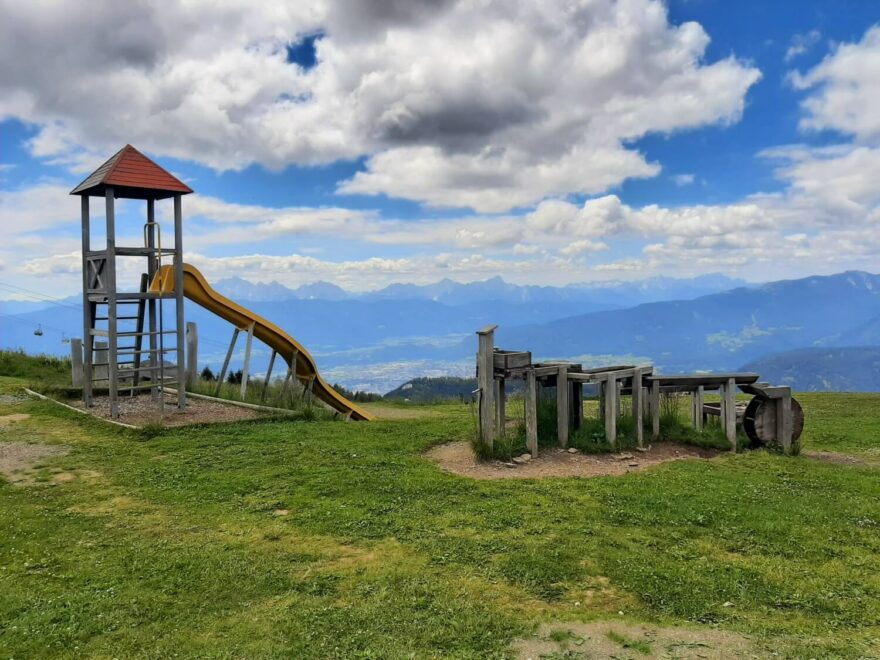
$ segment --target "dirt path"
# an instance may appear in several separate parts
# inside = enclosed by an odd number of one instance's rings
[[[437,446],[426,452],[426,456],[439,465],[443,470],[462,476],[480,479],[520,479],[569,476],[592,477],[624,474],[669,461],[687,459],[712,459],[723,452],[675,443],[657,443],[644,452],[636,451],[613,454],[593,454],[573,453],[559,448],[542,450],[537,458],[521,463],[496,461],[480,462],[475,457],[469,443],[461,441]]]
[[[141,426],[151,423],[161,424],[165,426],[178,426],[201,423],[226,422],[254,419],[267,416],[264,412],[223,403],[188,397],[186,411],[177,410],[177,397],[167,392],[165,397],[165,416],[162,420],[158,402],[154,402],[148,393],[135,396],[119,396],[119,421],[136,426]],[[87,411],[95,416],[110,419],[110,404],[108,396],[98,396],[93,399],[94,405]],[[85,410],[82,400],[74,400],[65,402],[79,409]]]

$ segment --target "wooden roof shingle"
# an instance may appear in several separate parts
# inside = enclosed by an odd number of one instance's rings
[[[128,144],[111,157],[70,192],[76,195],[104,196],[106,187],[113,186],[116,198],[159,199],[170,197],[176,194],[187,194],[193,192],[188,186],[133,147]]]

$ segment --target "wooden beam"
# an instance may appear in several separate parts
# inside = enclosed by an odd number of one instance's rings
[[[147,362],[154,368],[151,372],[151,398],[155,401],[159,399],[159,390],[156,386],[158,375],[163,372],[157,368],[160,360],[164,360],[164,354],[158,354],[157,315],[157,301],[154,297],[147,300],[147,310],[149,321],[148,327],[149,331],[148,340],[150,360]],[[146,246],[151,251],[157,248],[156,242],[155,203],[154,199],[147,199]],[[147,279],[151,284],[158,269],[159,260],[152,251],[148,259]]]
[[[198,375],[198,334],[196,322],[186,322],[186,329],[187,366],[186,377],[186,381],[188,385],[192,386],[196,383]]]
[[[785,454],[790,455],[792,451],[793,422],[791,400],[791,392],[789,388],[787,393],[776,399],[776,430],[777,440],[782,447]]]
[[[525,384],[524,398],[526,437],[527,446],[532,456],[537,458],[538,452],[537,419],[537,382],[533,369],[526,373]]]
[[[274,349],[272,352],[264,381],[260,398],[261,404],[265,399],[270,381],[273,368],[277,353]]]
[[[184,410],[186,406],[185,369],[184,300],[183,265],[183,236],[181,203],[182,197],[181,193],[176,193],[173,198],[174,222],[174,233],[175,237],[174,254],[175,308],[177,368],[177,381],[178,409]]]
[[[617,422],[617,411],[619,407],[616,400],[619,393],[616,377],[610,376],[604,385],[605,396],[604,417],[606,437],[612,448],[616,448]]]
[[[572,432],[580,429],[583,423],[583,383],[576,381],[569,381],[570,401],[569,409],[570,421],[570,429]]]
[[[252,344],[255,325],[256,324],[252,323],[248,326],[247,333],[246,343],[240,391],[240,397],[243,402],[245,399],[249,376],[249,372]]]
[[[692,408],[693,408],[692,413],[694,428],[699,432],[703,432],[703,421],[704,415],[703,411],[704,403],[704,387],[699,385],[693,395]]]
[[[478,388],[480,389],[479,408],[480,435],[482,444],[492,450],[495,436],[495,415],[494,356],[494,331],[497,326],[490,325],[477,332],[478,338],[477,370]]]
[[[660,416],[661,412],[660,407],[660,380],[653,380],[651,383],[651,405],[652,427],[652,440],[655,441],[659,440],[660,434]]]
[[[559,446],[565,449],[568,445],[569,437],[569,428],[570,418],[569,413],[570,395],[568,383],[568,365],[559,365],[557,375],[557,431]]]
[[[72,387],[83,387],[83,363],[82,340],[78,338],[72,338],[70,341],[72,377]]]
[[[89,300],[88,295],[89,285],[88,258],[87,254],[90,250],[90,224],[89,199],[88,195],[81,195],[81,229],[83,292],[83,338],[84,344],[82,380],[84,406],[88,407],[92,406],[92,377],[93,349],[94,340],[91,331],[93,327],[94,306]]]
[[[105,267],[107,282],[107,306],[108,328],[107,332],[108,342],[107,356],[108,368],[108,380],[111,418],[117,420],[119,415],[118,402],[118,371],[117,300],[115,250],[115,192],[112,186],[106,186],[105,191],[106,249]]]
[[[494,380],[496,391],[496,433],[498,437],[503,437],[505,433],[506,421],[506,387],[504,378]]]
[[[733,452],[737,452],[736,431],[736,410],[735,403],[736,383],[734,378],[729,378],[724,387],[722,399],[723,402],[722,411],[726,436],[730,443]]]
[[[642,373],[640,368],[636,368],[633,378],[632,387],[632,411],[634,430],[634,437],[639,447],[643,447],[644,443],[643,420],[642,416],[643,410],[643,389],[641,385],[642,381]]]
[[[224,382],[232,355],[235,347],[236,342],[240,332],[240,329],[236,327],[233,331],[232,337],[219,376],[217,386],[215,392],[215,396],[219,396],[223,382]],[[159,359],[163,359],[161,355]]]
[[[752,384],[758,380],[758,374],[747,372],[736,372],[734,373],[715,373],[699,374],[677,375],[656,375],[648,377],[649,381],[659,380],[662,386],[689,387],[695,387],[701,385],[707,386],[714,385],[718,386],[726,384],[728,380],[733,379],[736,385]]]

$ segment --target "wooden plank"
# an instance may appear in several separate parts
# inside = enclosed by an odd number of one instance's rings
[[[731,442],[732,451],[737,452],[736,429],[736,410],[735,403],[736,383],[734,378],[729,378],[724,387],[723,394],[723,411],[724,427],[727,439]]]
[[[502,378],[494,381],[496,389],[496,433],[498,437],[503,437],[505,433],[506,421],[506,391],[505,380]]]
[[[734,373],[717,373],[697,374],[675,375],[655,375],[648,378],[649,381],[659,380],[662,386],[693,387],[701,385],[707,386],[714,385],[725,385],[729,379],[733,379],[736,385],[751,384],[757,381],[759,377],[758,374],[747,372],[738,372]]]
[[[693,420],[694,428],[699,432],[703,432],[703,422],[704,414],[703,410],[704,406],[704,387],[699,385],[693,396]]]
[[[651,404],[652,426],[652,440],[657,441],[660,436],[660,380],[654,380],[651,383]]]
[[[134,357],[134,369],[133,385],[138,385],[140,380],[141,360],[143,342],[144,322],[146,310],[146,300],[140,300],[137,305],[135,339],[134,348],[135,352]],[[140,286],[139,291],[145,293],[148,291],[149,283],[149,277],[147,273],[142,273],[140,280]]]
[[[92,383],[93,339],[91,335],[91,330],[94,324],[94,307],[90,302],[88,296],[89,285],[88,262],[87,254],[90,249],[90,223],[89,200],[88,195],[81,195],[81,226],[83,295],[83,338],[84,344],[82,376],[83,398],[84,406],[89,408],[92,404]]]
[[[157,317],[157,301],[150,297],[147,301],[147,309],[149,321],[148,328],[150,333],[148,341],[150,361],[154,367],[159,364],[158,360],[164,358],[164,354],[158,353]],[[147,222],[145,227],[146,241],[146,247],[151,251],[157,249],[156,241],[157,237],[157,226],[155,222],[155,203],[153,199],[147,199]],[[148,282],[151,282],[159,267],[159,258],[152,253],[147,260],[147,268]],[[151,396],[154,401],[159,400],[159,389],[155,387],[156,379],[152,377],[151,382],[154,386],[150,388]]]
[[[605,393],[604,402],[604,418],[606,437],[612,448],[616,448],[617,422],[617,414],[618,406],[616,400],[619,392],[616,379],[611,376],[606,382],[603,389]]]
[[[493,448],[495,435],[495,419],[496,413],[495,404],[494,367],[494,331],[497,326],[485,326],[478,334],[477,372],[478,386],[481,392],[479,410],[480,434],[482,443],[489,449]]]
[[[644,447],[643,416],[643,402],[642,373],[640,368],[637,368],[634,373],[632,387],[632,411],[634,430],[634,437],[639,447]]]
[[[570,403],[569,407],[570,421],[570,429],[572,432],[578,430],[583,425],[583,383],[575,381],[569,381]]]
[[[528,367],[531,363],[532,357],[530,352],[524,351],[508,351],[495,349],[493,355],[493,361],[494,369],[503,371],[511,369],[523,368]]]
[[[82,340],[78,338],[73,338],[70,340],[71,358],[72,382],[72,387],[79,387],[83,386],[83,363]]]
[[[119,415],[118,400],[118,392],[117,353],[118,349],[117,326],[117,296],[115,250],[115,193],[112,185],[105,188],[106,242],[107,253],[105,266],[107,282],[107,307],[108,327],[107,334],[108,338],[107,347],[108,381],[111,419],[117,420]]]
[[[537,419],[537,382],[533,369],[526,373],[525,383],[524,402],[527,446],[532,456],[537,458],[538,452]]]
[[[268,366],[266,375],[264,380],[260,398],[261,402],[265,401],[273,369],[277,354],[277,351],[273,350],[271,354],[270,359]]]
[[[598,395],[598,416],[600,421],[604,421],[605,417],[606,384],[603,380],[597,383]]]
[[[568,373],[568,365],[559,365],[557,375],[557,431],[559,446],[565,449],[568,445],[569,437],[569,426],[570,420],[569,413],[570,395],[568,381],[567,377]]]

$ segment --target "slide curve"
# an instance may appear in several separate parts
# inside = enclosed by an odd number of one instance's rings
[[[244,330],[254,323],[254,336],[274,350],[289,365],[296,354],[296,377],[301,381],[313,380],[313,395],[344,415],[348,413],[353,420],[372,420],[373,416],[341,395],[323,380],[319,374],[314,359],[303,346],[277,326],[215,291],[196,267],[185,263],[183,267],[184,296],[237,327]],[[174,292],[174,279],[173,266],[165,265],[160,268],[150,286],[150,292]]]

